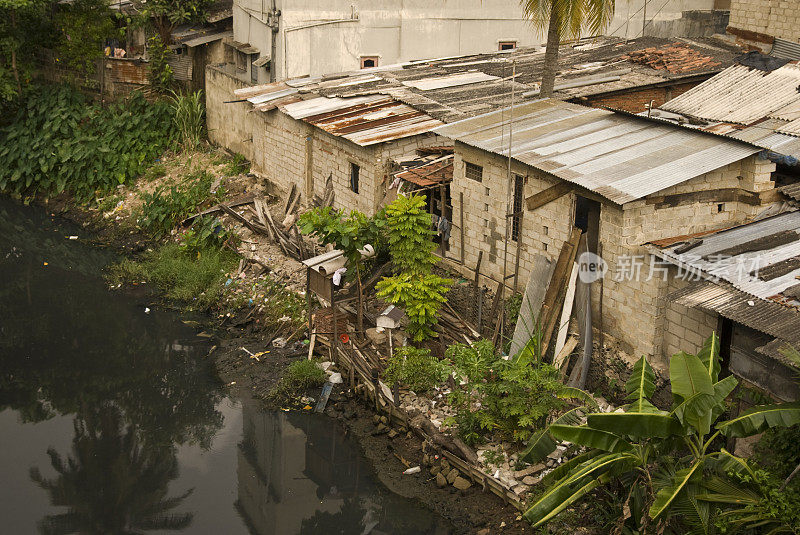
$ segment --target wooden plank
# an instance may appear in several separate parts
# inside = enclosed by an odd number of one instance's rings
[[[284,208],[284,215],[287,215],[289,213],[289,209],[292,204],[293,199],[297,189],[296,183],[292,183],[291,189],[287,198]]]
[[[534,194],[527,198],[526,197],[527,210],[534,210],[551,202],[557,199],[571,191],[573,185],[568,182],[560,182],[540,192]]]
[[[570,337],[562,347],[555,357],[554,356],[553,366],[560,370],[574,350],[578,343],[577,337]],[[565,368],[562,372],[562,379],[565,374]]]
[[[254,201],[254,194],[245,194],[227,202],[216,205],[208,209],[188,217],[182,221],[182,225],[186,225],[193,221],[195,218],[214,213],[222,210],[222,204],[224,204],[230,208],[250,203]]]
[[[578,263],[573,263],[572,271],[570,275],[563,307],[559,322],[557,326],[557,330],[556,341],[554,349],[554,355],[558,355],[563,347],[565,343],[569,326],[570,317],[572,312],[576,287],[577,278],[579,267]]]
[[[562,247],[549,285],[546,291],[541,312],[539,316],[542,329],[542,352],[546,353],[553,331],[563,297],[563,291],[576,255],[580,238],[582,233],[579,228],[573,227],[569,238]]]
[[[220,205],[221,209],[226,213],[235,219],[240,222],[248,228],[253,232],[257,234],[261,234],[266,232],[259,229],[248,220],[244,217],[237,213],[231,208],[225,205]]]

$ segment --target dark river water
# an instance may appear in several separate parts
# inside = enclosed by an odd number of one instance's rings
[[[259,534],[437,534],[450,532],[445,522],[420,505],[394,495],[379,484],[354,443],[345,436],[335,420],[307,413],[261,411],[253,402],[227,398],[208,357],[209,345],[175,314],[157,310],[145,313],[145,299],[107,289],[101,277],[102,268],[114,259],[108,252],[83,244],[81,230],[51,218],[43,210],[21,207],[0,197],[0,534],[57,533],[115,534],[124,533]]]

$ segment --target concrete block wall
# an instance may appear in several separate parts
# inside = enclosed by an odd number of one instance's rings
[[[451,194],[453,201],[453,228],[451,235],[449,258],[461,258],[460,231],[460,195],[464,198],[463,214],[464,224],[464,263],[471,269],[475,268],[479,253],[483,251],[481,273],[498,281],[503,278],[507,199],[507,159],[457,142],[454,160],[454,179],[451,185]],[[551,259],[555,259],[569,234],[572,221],[573,196],[567,195],[532,212],[525,210],[520,231],[520,265],[518,283],[520,290],[526,285],[535,255],[543,255]],[[514,161],[511,172],[525,176],[524,198],[555,184],[556,180],[534,169]],[[507,259],[507,274],[513,274],[516,260],[517,243],[509,240]],[[483,167],[482,181],[478,182],[465,176],[466,162]]]
[[[247,102],[227,103],[223,102],[233,100],[233,90],[248,86],[225,71],[223,67],[211,65],[206,67],[206,113],[208,137],[211,142],[243,155],[247,159],[252,161],[254,155],[252,133],[252,118],[249,112],[252,106]]]
[[[663,337],[662,354],[665,360],[680,351],[696,354],[702,347],[705,341],[717,327],[719,315],[694,308],[688,308],[668,300],[664,304],[663,327]],[[688,285],[691,281],[681,278],[676,278],[678,268],[674,268],[670,272],[668,287],[668,295]]]
[[[800,41],[800,11],[796,2],[792,0],[731,0],[730,17],[729,26],[746,31],[755,32],[796,42]]]

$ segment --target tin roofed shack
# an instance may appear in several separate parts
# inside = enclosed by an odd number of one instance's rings
[[[295,79],[264,85],[250,85],[238,78],[231,63],[207,68],[207,120],[210,140],[252,160],[252,169],[281,191],[297,186],[305,200],[324,199],[327,188],[333,190],[333,206],[371,214],[396,193],[396,173],[410,167],[402,163],[421,158],[416,164],[428,163],[420,149],[453,145],[430,131],[434,128],[508,106],[513,91],[516,104],[538,99],[538,81],[545,55],[540,49],[517,49],[511,51],[406,63],[320,77]],[[661,103],[717,73],[734,60],[735,50],[710,39],[673,41],[648,37],[627,42],[617,38],[602,37],[563,46],[560,76],[556,80],[557,97],[602,104],[605,99],[638,113],[652,102]],[[437,195],[451,205],[447,178],[440,179],[445,189]],[[434,208],[434,213],[442,214],[442,207]]]
[[[435,132],[456,141],[451,196],[464,202],[454,205],[454,219],[464,218],[464,237],[451,237],[449,258],[463,258],[465,268],[473,268],[482,256],[481,273],[498,282],[505,277],[522,292],[531,274],[540,274],[539,263],[555,263],[575,226],[587,236],[584,250],[600,255],[609,270],[591,289],[594,326],[611,336],[630,356],[653,355],[652,365],[664,373],[670,355],[679,350],[694,351],[717,326],[716,317],[685,308],[675,315],[666,296],[687,284],[677,267],[654,256],[645,244],[669,237],[716,229],[753,219],[776,200],[772,174],[775,164],[759,156],[761,149],[741,142],[658,123],[643,118],[552,100],[538,100],[437,128]],[[537,283],[548,285],[549,276]],[[509,240],[505,241],[507,220]],[[509,147],[511,174],[509,182]]]

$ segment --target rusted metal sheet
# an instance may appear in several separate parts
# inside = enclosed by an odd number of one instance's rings
[[[451,154],[419,166],[408,169],[395,175],[397,177],[420,186],[425,187],[442,183],[442,184],[451,182],[453,177],[453,155]]]
[[[669,125],[661,125],[628,115],[547,99],[493,112],[438,128],[435,133],[504,156],[510,155],[516,160],[547,172],[599,194],[618,204],[624,204],[678,184],[756,153],[760,150],[734,141],[689,131]],[[508,147],[510,127],[513,131],[511,148]]]
[[[110,58],[106,58],[105,64],[109,77],[113,82],[117,82],[144,85],[149,84],[148,73],[148,63],[138,59]]]
[[[362,146],[366,146],[411,136],[427,132],[443,123],[407,105],[390,98],[378,95],[364,97],[346,98],[318,98],[286,105],[283,108],[286,113],[296,119],[301,119],[337,137],[342,137]]]

